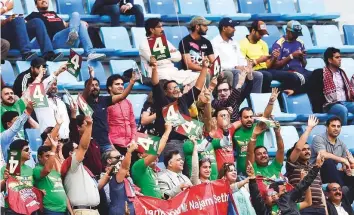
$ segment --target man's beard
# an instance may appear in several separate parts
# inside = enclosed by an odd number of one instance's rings
[[[198,34],[202,36],[207,34],[205,33],[207,32],[204,32],[200,29],[198,32]]]
[[[98,98],[98,97],[100,93],[100,92],[98,89],[97,91],[95,90],[91,92],[90,96],[94,98]]]
[[[46,7],[39,7],[38,10],[40,11],[44,11],[48,10],[48,6]]]
[[[15,102],[14,99],[12,103],[8,103],[7,101],[3,100],[2,99],[2,104],[8,106],[13,106]]]

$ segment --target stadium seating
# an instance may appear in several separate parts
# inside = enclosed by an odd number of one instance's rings
[[[105,73],[105,71],[101,62],[97,61],[93,61],[87,62],[88,61],[83,61],[79,75],[80,76],[80,80],[84,82],[89,79],[89,77],[88,66],[92,66],[94,69],[95,74],[95,78],[96,78],[99,80],[101,89],[104,88],[105,90],[106,86],[106,83],[107,77]]]
[[[14,6],[13,13],[16,14],[25,14],[24,8],[23,7],[21,1],[17,0],[18,1],[14,1]]]
[[[233,0],[207,0],[207,1],[209,8],[209,13],[215,15],[227,16],[228,17],[234,20],[238,20],[239,21],[244,20],[248,20],[252,17],[251,16],[250,14],[242,13],[237,13],[235,5]]]
[[[354,25],[343,25],[343,29],[345,41],[345,45],[354,45]]]
[[[1,72],[2,78],[6,85],[12,86],[13,85],[16,78],[13,68],[10,62],[9,61],[5,61],[5,64],[1,64]]]
[[[189,34],[188,29],[184,26],[167,26],[163,28],[168,41],[171,43],[178,49],[179,45],[179,43],[183,38]]]
[[[281,36],[279,30],[276,25],[267,25],[267,30],[269,34],[267,37],[267,35],[263,36],[262,40],[264,40],[267,44],[269,48],[270,49],[271,49],[275,41],[276,42]]]
[[[141,116],[141,111],[145,102],[147,98],[147,94],[131,94],[126,98],[132,103],[133,107],[134,115],[137,123],[139,123]]]
[[[324,0],[297,0],[298,8],[299,8],[299,12],[304,13],[311,13],[312,15],[312,19],[318,20],[325,19],[335,19],[340,17],[340,14],[338,13],[332,13],[326,12],[324,2]]]
[[[203,36],[206,38],[211,41],[212,39],[218,35],[219,35],[219,31],[217,26],[209,26],[208,29],[207,34]]]
[[[310,20],[312,17],[313,16],[309,13],[297,13],[296,10],[295,5],[293,0],[267,0],[269,8],[269,12],[274,13],[279,13],[281,14],[281,18],[279,19],[286,20],[294,20],[292,19],[299,20]]]
[[[27,70],[31,67],[30,64],[30,62],[28,61],[16,61],[16,66],[18,73],[21,73]]]
[[[250,98],[252,107],[255,113],[263,113],[267,105],[271,94],[269,93],[251,93]],[[275,117],[275,120],[284,122],[293,121],[297,118],[296,114],[290,113],[285,113],[281,112],[281,111],[278,100],[274,102],[274,103],[272,115],[276,116]]]
[[[146,33],[145,28],[141,27],[132,27],[131,29],[133,48],[135,48],[139,49],[140,41],[144,40],[145,38],[146,40]]]
[[[73,13],[74,12],[78,12],[81,16],[81,14],[85,14],[85,11],[84,6],[82,1],[74,0],[56,0],[57,9],[58,13],[63,14],[69,14],[69,15]]]
[[[246,37],[246,35],[248,35],[250,33],[247,27],[245,26],[236,26],[235,28],[235,32],[233,38],[233,40],[235,40],[239,42],[240,41]]]
[[[325,125],[317,125],[317,126],[313,128],[307,140],[308,145],[309,144],[312,144],[313,139],[315,136],[323,133],[326,132],[326,128]],[[303,125],[302,127],[301,125],[302,133],[306,131],[307,125]]]
[[[139,51],[135,48],[133,49],[131,44],[130,41],[129,35],[125,27],[101,27],[100,30],[100,34],[103,44],[105,45],[106,49],[105,53],[108,55],[112,54],[116,55],[117,56],[137,56],[139,55]],[[108,49],[106,48],[109,47]],[[113,49],[113,53],[112,52]]]
[[[32,151],[37,151],[38,149],[42,144],[42,140],[40,136],[41,134],[39,130],[40,129],[27,129],[26,128],[25,133],[29,141],[30,147]]]
[[[346,74],[349,79],[354,75],[354,59],[350,58],[342,58],[341,64],[341,68],[345,71]]]
[[[295,127],[293,126],[281,126],[281,128],[280,132],[283,139],[285,152],[291,148],[299,139],[299,136]],[[270,131],[265,132],[264,145],[267,147],[269,156],[273,157],[276,155],[277,149],[277,143],[274,131],[273,129],[268,130]]]
[[[281,14],[277,13],[269,13],[267,12],[264,4],[264,0],[237,0],[239,12],[244,13],[250,13],[251,15],[251,20],[278,20],[281,18]]]
[[[274,142],[274,132],[272,128],[270,129],[266,131],[265,130],[264,139],[264,145],[268,150],[268,152],[269,156],[274,157],[276,153],[276,142]]]
[[[345,144],[349,150],[353,153],[354,153],[354,125],[350,125],[346,126],[342,126],[341,132],[339,136],[339,137]]]
[[[208,14],[206,9],[204,0],[179,0],[177,1],[178,5],[180,14],[182,14],[194,16],[198,15],[200,16],[204,16],[206,19],[214,21],[218,21],[223,17],[219,15],[209,14]]]
[[[175,9],[174,2],[173,0],[148,0],[149,11],[150,13],[159,14],[161,15],[161,19],[164,21],[178,21],[185,22],[190,21],[192,17],[191,15],[177,14],[177,10]]]
[[[306,69],[310,71],[312,71],[319,68],[323,68],[325,65],[324,61],[322,60],[324,59],[318,58],[306,58],[307,62]]]

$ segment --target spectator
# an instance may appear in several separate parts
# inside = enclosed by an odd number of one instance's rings
[[[133,15],[135,16],[136,23],[136,27],[143,27],[144,25],[144,14],[142,6],[138,4],[134,4],[134,0],[118,0],[110,1],[100,0],[96,0],[91,9],[91,14],[106,15],[110,16],[111,20],[111,26],[114,27],[119,26],[120,18],[120,14],[128,16]]]
[[[66,159],[63,164],[61,170],[61,175],[63,179],[64,183],[64,187],[73,210],[74,214],[84,214],[99,215],[97,207],[100,203],[100,199],[99,192],[107,183],[109,179],[109,174],[107,174],[97,182],[92,172],[85,167],[82,162],[89,147],[91,137],[92,129],[92,121],[91,117],[85,117],[85,126],[84,131],[77,148],[72,151],[67,151],[67,153],[63,153]]]
[[[309,172],[312,167],[309,161],[311,156],[311,152],[310,147],[306,142],[310,134],[313,129],[318,123],[318,119],[314,116],[310,116],[308,120],[308,125],[305,131],[300,138],[298,142],[294,144],[292,148],[288,150],[287,155],[286,171],[286,175],[291,185],[295,186],[301,182],[300,176],[301,171]],[[306,215],[317,214],[325,215],[326,213],[325,206],[326,204],[323,192],[322,191],[322,183],[321,178],[319,173],[316,177],[310,187],[312,195],[312,205],[309,207],[300,211],[302,215]],[[306,197],[302,196],[301,201]]]
[[[323,93],[325,98],[324,111],[330,114],[334,114],[340,117],[341,121],[343,125],[347,125],[348,117],[348,113],[354,113],[354,83],[351,83],[343,69],[340,68],[341,64],[341,59],[340,50],[332,47],[330,47],[325,51],[324,56],[324,60],[327,66],[323,68]]]
[[[247,66],[247,61],[241,53],[240,46],[237,41],[232,39],[235,31],[235,26],[239,23],[229,18],[222,18],[219,23],[219,32],[220,34],[215,37],[211,42],[216,56],[220,57],[221,64],[221,68],[224,73],[232,73],[227,75],[227,77],[234,77],[230,80],[229,78],[228,82],[234,89],[237,84],[240,71],[239,68],[243,66]],[[251,93],[261,93],[263,76],[262,73],[255,71],[251,71],[254,78],[252,90]]]
[[[263,21],[257,20],[251,23],[250,34],[246,36],[247,37],[240,41],[241,53],[248,59],[250,59],[254,70],[262,73],[263,77],[262,92],[269,92],[270,90],[271,81],[273,80],[272,73],[273,75],[273,71],[269,71],[269,70],[275,62],[279,54],[279,51],[273,51],[271,56],[269,55],[269,51],[267,43],[262,39],[263,36],[268,34],[266,27],[266,25]]]
[[[198,76],[198,73],[193,72],[190,70],[180,70],[174,66],[174,63],[181,62],[181,54],[167,39],[167,44],[172,58],[157,61],[157,65],[159,73],[158,72],[160,81],[164,79],[167,80],[175,80],[179,84],[187,85],[195,82]],[[163,28],[161,19],[157,18],[149,18],[145,24],[145,28],[147,39],[143,39],[140,43],[139,48],[139,52],[142,62],[144,66],[147,71],[149,78],[152,74],[152,69],[149,63],[151,55],[151,51],[149,46],[148,39],[152,37],[160,37],[163,33]]]
[[[21,152],[21,156],[19,166],[20,164],[20,175],[18,176],[11,176],[14,177],[21,184],[25,186],[32,187],[33,187],[33,170],[30,166],[26,165],[26,161],[30,160],[31,154],[29,146],[28,147],[29,143],[25,140],[20,139],[13,141],[10,145],[9,150],[12,151],[17,151]],[[6,167],[6,165],[1,168],[1,192],[9,193],[7,192],[8,188],[6,185],[6,181],[10,176],[9,177],[9,172]],[[9,206],[8,198],[6,198],[5,201],[5,214],[16,214]]]
[[[260,175],[266,178],[274,179],[279,178],[282,166],[283,166],[284,154],[284,145],[282,137],[280,131],[280,126],[279,122],[275,122],[276,126],[274,129],[277,145],[277,150],[275,158],[270,165],[269,162],[269,157],[267,148],[263,146],[256,147],[256,142],[259,136],[263,133],[266,128],[265,123],[261,122],[256,125],[254,129],[248,145],[246,160],[251,162],[255,171],[255,175]]]
[[[28,22],[37,18],[42,20],[46,28],[48,36],[52,41],[53,46],[55,49],[60,48],[66,48],[77,47],[81,41],[85,54],[88,56],[87,60],[97,60],[105,57],[105,54],[97,54],[94,52],[92,43],[87,30],[88,24],[85,22],[80,20],[80,15],[76,12],[72,13],[70,18],[70,22],[68,23],[64,21],[53,11],[48,11],[49,4],[49,0],[35,0],[36,6],[39,12],[33,12],[24,19]],[[36,29],[39,25],[35,25]]]
[[[168,137],[172,130],[172,126],[167,123],[165,125],[165,132],[160,140],[159,147],[156,155],[147,154],[146,152],[140,152],[139,155],[140,159],[136,161],[133,165],[131,170],[133,179],[135,184],[141,188],[141,193],[146,196],[149,196],[162,199],[162,197],[158,183],[156,169],[156,165],[158,161],[158,157],[165,148]]]
[[[1,123],[4,128],[4,130],[1,134],[1,145],[0,150],[1,152],[0,157],[1,163],[2,163],[6,162],[8,158],[7,159],[8,153],[7,155],[8,149],[9,147],[12,142],[17,139],[24,139],[24,137],[19,137],[18,135],[23,128],[25,122],[29,120],[30,116],[33,111],[33,103],[29,102],[27,105],[25,110],[21,116],[16,112],[14,111],[8,111],[3,114],[1,119]],[[30,160],[26,163],[29,166],[34,166],[35,162],[32,157],[31,156]]]
[[[185,70],[191,70],[195,72],[201,72],[203,67],[203,61],[206,56],[210,62],[214,62],[215,56],[214,58],[214,53],[212,45],[210,41],[202,36],[207,34],[206,33],[208,29],[208,25],[212,22],[207,20],[203,17],[199,16],[195,16],[190,22],[191,34],[185,37],[180,41],[179,46],[179,50],[182,54],[182,68]],[[211,74],[207,73],[206,84],[208,87],[210,80],[210,75]]]
[[[252,206],[252,204],[250,200],[250,194],[247,188],[245,187],[247,186],[249,182],[249,178],[243,179],[245,180],[239,181],[237,179],[237,169],[236,169],[234,164],[232,163],[224,163],[221,169],[220,169],[218,178],[223,179],[229,182],[232,193],[233,198],[235,202],[235,205],[237,205],[237,211],[239,214],[246,215],[256,215],[255,209]]]
[[[237,172],[242,176],[246,176],[246,160],[248,144],[249,142],[256,124],[254,123],[255,119],[253,118],[254,114],[252,108],[247,107],[240,109],[239,116],[240,114],[241,127],[235,131],[233,137],[233,141],[235,144],[237,155],[236,153]],[[263,117],[268,118],[270,117],[273,107],[273,105],[277,98],[279,94],[277,88],[273,88],[272,93],[267,106],[263,114],[262,113]],[[256,143],[256,147],[260,146],[264,146],[264,132],[258,136]]]
[[[301,173],[301,182],[297,185],[291,191],[287,192],[285,187],[284,182],[273,182],[269,187],[266,198],[262,198],[256,182],[255,172],[250,161],[247,169],[247,173],[250,178],[250,182],[249,186],[250,190],[252,204],[255,209],[257,214],[299,214],[299,210],[306,208],[312,205],[311,191],[309,187],[315,179],[325,159],[319,154],[316,161],[316,165],[309,171],[307,175],[303,170]],[[306,192],[306,197],[304,201],[300,202],[299,201],[301,197]]]
[[[159,173],[158,178],[158,184],[160,188],[162,195],[164,199],[168,199],[172,198],[184,190],[192,186],[190,179],[186,176],[182,174],[183,166],[184,162],[178,150],[173,150],[168,152],[164,158],[164,163],[167,169]]]
[[[1,64],[4,64],[6,59],[7,59],[7,55],[10,48],[10,43],[6,40],[1,38],[1,43],[0,41],[1,49]]]
[[[34,19],[28,22],[26,22],[21,14],[17,15],[13,14],[14,2],[13,0],[1,0],[0,5],[1,12],[0,13],[2,15],[11,15],[5,20],[1,22],[1,26],[3,30],[2,37],[9,41],[11,43],[11,47],[20,49],[22,55],[22,59],[28,61],[33,59],[37,57],[36,52],[31,52],[31,48],[35,48],[33,43],[31,45],[31,41],[35,36],[37,42],[34,44],[38,44],[40,49],[42,53],[42,57],[49,61],[59,61],[63,58],[63,54],[59,52],[55,54],[49,37],[47,35],[45,26],[42,20],[38,19]]]
[[[297,37],[302,35],[302,29],[301,24],[297,21],[292,20],[287,23],[286,35],[282,37],[274,43],[272,48],[274,53],[275,50],[280,53],[272,67],[279,70],[272,70],[273,79],[282,82],[284,86],[288,89],[293,89],[298,88],[306,83],[308,79],[311,74],[305,67],[307,63],[305,56],[305,50],[304,43]]]
[[[87,101],[88,105],[92,108],[94,112],[92,116],[94,121],[93,129],[93,133],[92,135],[95,140],[99,144],[101,153],[109,149],[114,147],[110,141],[108,136],[109,132],[108,122],[107,115],[107,111],[108,107],[124,100],[129,94],[136,80],[136,76],[134,75],[132,76],[128,86],[121,94],[110,96],[100,96],[100,83],[98,79],[94,77],[94,71],[92,67],[89,67],[89,71],[90,77],[89,79],[85,81],[85,87],[82,97]]]
[[[147,99],[145,102],[141,111],[141,115],[139,124],[138,128],[138,132],[145,133],[151,135],[158,136],[158,134],[155,128],[156,114],[156,109],[154,108],[153,95],[151,91],[148,95]]]
[[[156,120],[155,124],[157,132],[161,135],[164,133],[164,127],[165,121],[163,117],[162,112],[163,107],[172,103],[177,102],[179,109],[179,113],[189,116],[188,108],[194,103],[194,98],[198,98],[199,95],[204,85],[207,71],[208,64],[207,60],[203,60],[203,69],[200,73],[198,78],[194,86],[186,93],[182,95],[180,90],[175,80],[168,81],[164,84],[163,89],[159,83],[157,68],[157,62],[155,58],[151,56],[150,63],[152,68],[153,100],[156,101],[160,101],[155,103],[156,113]],[[177,149],[182,157],[184,157],[183,150],[183,141],[186,137],[174,131],[172,131],[169,137],[169,140],[166,146],[166,152],[173,149]]]
[[[126,152],[128,144],[135,141],[136,129],[136,125],[133,107],[131,103],[128,99],[122,99],[121,101],[107,108],[107,118],[109,129],[109,140],[120,153],[124,155]],[[115,74],[108,77],[106,86],[108,93],[112,96],[121,95],[124,91],[124,85],[121,75]]]
[[[323,183],[328,183],[337,182],[342,186],[347,185],[349,186],[353,184],[354,177],[348,177],[346,173],[342,171],[337,170],[337,164],[342,163],[344,169],[347,169],[350,173],[351,166],[354,162],[354,160],[347,160],[347,147],[338,137],[340,134],[342,125],[339,117],[334,116],[327,120],[326,125],[327,129],[325,133],[315,136],[311,145],[311,157],[310,162],[314,163],[317,155],[320,153],[327,159],[322,167],[324,171],[321,171],[321,178]]]
[[[231,115],[231,122],[233,123],[239,119],[238,111],[239,113],[239,108],[244,99],[250,95],[253,84],[253,79],[252,74],[247,71],[241,71],[238,75],[238,82],[235,88],[232,88],[229,84],[225,79],[218,81],[218,85],[216,87],[216,91],[217,95],[213,96],[216,98],[212,102],[212,107],[215,109],[219,109],[226,108],[230,109]],[[243,90],[242,87],[246,81],[246,86]],[[247,80],[245,79],[247,75]]]
[[[36,166],[33,171],[33,176],[36,188],[46,191],[43,199],[44,215],[49,215],[53,214],[62,215],[66,215],[67,208],[72,215],[73,213],[70,205],[67,205],[67,197],[62,182],[60,173],[54,169],[55,157],[57,149],[58,142],[49,135],[48,137],[51,143],[51,146],[40,146],[38,149],[38,160],[39,162]]]
[[[337,183],[329,183],[327,187],[328,197],[327,202],[327,206],[328,214],[333,215],[352,215],[354,214],[353,207],[352,209],[351,205],[353,202],[354,197],[353,196],[354,192],[353,187],[349,188],[344,186],[342,190],[342,187]]]

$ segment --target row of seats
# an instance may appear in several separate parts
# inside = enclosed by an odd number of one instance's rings
[[[177,0],[177,6],[173,0],[147,0],[149,13],[146,13],[145,4],[143,0],[135,0],[135,4],[140,4],[143,8],[146,18],[153,17],[160,17],[165,21],[177,21],[188,22],[195,15],[200,15],[205,16],[209,19],[215,21],[219,20],[224,16],[230,16],[234,19],[242,21],[247,20],[261,19],[266,20],[289,20],[293,19],[302,20],[327,20],[339,18],[339,13],[330,13],[326,12],[325,5],[323,0],[298,0],[296,6],[293,0],[237,0],[237,9],[234,0]],[[102,17],[89,15],[95,0],[87,0],[83,1],[73,0],[55,0],[58,14],[70,14],[73,12],[79,12],[86,21],[95,22],[109,22],[109,17]],[[33,0],[23,0],[23,8],[20,0],[15,1],[15,13],[21,14],[28,13],[36,10]],[[121,21],[134,21],[134,17],[128,16]],[[54,9],[52,2],[50,9]],[[268,6],[269,10],[266,9],[265,2]]]
[[[338,27],[334,25],[313,25],[312,28],[313,33],[312,37],[309,29],[306,25],[302,25],[302,30],[303,36],[298,37],[304,42],[308,54],[319,54],[324,52],[327,47],[332,46],[339,48],[344,53],[354,53],[354,25],[344,25],[343,28],[345,35],[345,45],[343,44]],[[128,30],[124,27],[100,27],[100,36],[106,48],[96,49],[97,53],[104,53],[108,56],[129,57],[137,57],[139,54],[138,48],[141,40],[145,39],[145,28],[133,27],[131,29],[132,42],[131,42]],[[183,26],[167,26],[163,28],[167,38],[176,48],[183,37],[189,34],[187,27]],[[280,31],[276,25],[267,25],[269,36],[264,36],[263,38],[271,49],[273,43],[285,33],[286,29],[285,24]],[[236,26],[236,31],[233,39],[239,41],[249,34],[249,29],[245,26]],[[219,34],[218,26],[210,26],[205,37],[210,40]],[[10,50],[9,56],[17,57],[20,56],[19,50]],[[56,52],[61,52],[67,57],[70,53],[70,49],[57,49]],[[34,51],[40,54],[38,44],[34,39],[33,44]],[[84,53],[82,48],[81,48],[74,49],[80,54]]]

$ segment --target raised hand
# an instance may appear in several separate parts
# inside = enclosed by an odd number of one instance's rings
[[[215,75],[211,80],[209,86],[209,90],[212,91],[214,90],[217,85],[218,81],[217,77]]]
[[[279,121],[275,121],[275,125],[274,130],[275,133],[280,133],[281,128],[280,123]]]
[[[93,124],[93,120],[92,120],[91,116],[85,116],[85,119],[86,125],[92,125]]]
[[[301,180],[309,173],[303,169],[302,169],[300,173],[300,178]]]
[[[54,116],[57,124],[60,125],[63,123],[63,119],[58,110],[54,110]]]
[[[58,145],[58,141],[56,137],[56,140],[53,139],[51,135],[52,134],[48,134],[47,136],[52,146],[57,147]]]
[[[58,75],[63,72],[67,71],[67,64],[69,63],[66,62],[62,64],[57,71],[57,75]]]
[[[280,92],[278,89],[279,88],[272,88],[272,91],[271,96],[269,100],[270,103],[274,103],[277,99]]]
[[[205,68],[209,68],[210,64],[209,59],[206,57],[204,57],[202,63],[202,67]]]
[[[312,129],[316,126],[318,126],[316,125],[320,122],[319,121],[316,116],[312,115],[310,115],[308,119],[308,126],[311,130]]]
[[[71,118],[75,118],[77,113],[78,107],[79,106],[75,103],[77,102],[71,101],[70,104]]]
[[[26,110],[29,116],[30,115],[31,115],[34,109],[35,105],[36,105],[34,101],[28,101],[27,105],[26,106]]]
[[[172,124],[169,122],[165,122],[165,133],[169,133],[168,134],[172,131]]]
[[[319,152],[316,159],[316,165],[318,168],[322,168],[321,167],[323,164],[325,160],[324,156],[320,153],[322,152]]]
[[[246,172],[249,178],[255,178],[255,172],[252,164],[248,159],[248,163],[246,168]]]
[[[157,67],[157,61],[155,57],[153,56],[151,56],[150,59],[150,63],[149,64],[152,69],[156,69]]]
[[[88,66],[88,70],[89,72],[90,78],[94,78],[95,76],[94,68],[92,66]]]
[[[131,142],[128,146],[127,151],[131,153],[137,149],[138,149],[138,144],[134,142]]]
[[[262,133],[267,129],[267,127],[266,123],[260,121],[260,123],[259,121],[255,127],[254,126],[253,134],[257,136],[258,136]]]

